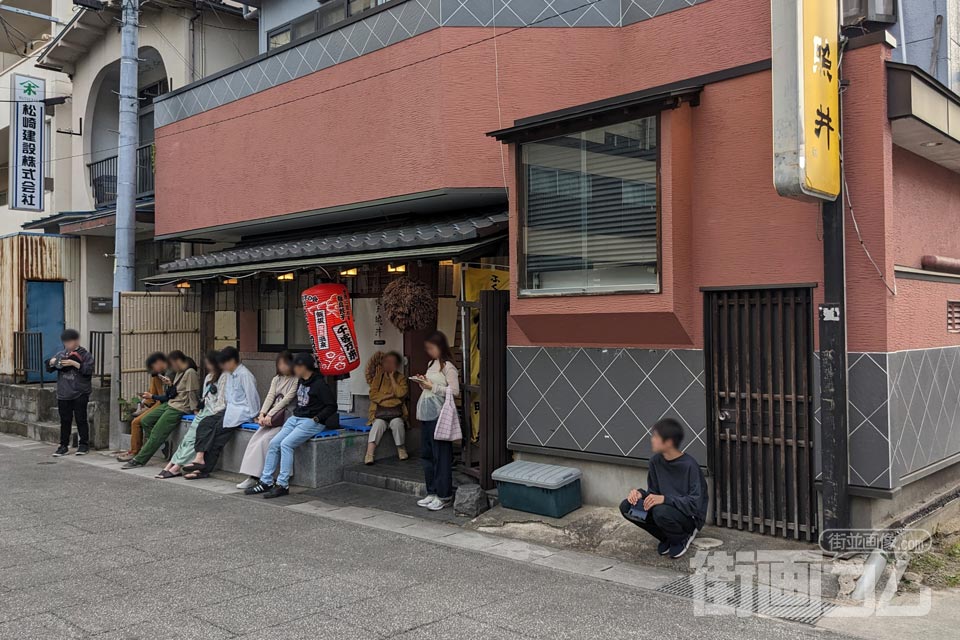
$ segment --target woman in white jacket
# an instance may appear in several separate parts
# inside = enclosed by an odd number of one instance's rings
[[[254,486],[259,480],[262,473],[270,442],[282,426],[286,417],[287,409],[292,407],[296,397],[298,382],[293,372],[293,357],[289,351],[282,351],[276,358],[276,374],[271,381],[270,387],[256,420],[259,428],[246,447],[239,473],[249,476],[236,486],[240,489],[245,489]]]

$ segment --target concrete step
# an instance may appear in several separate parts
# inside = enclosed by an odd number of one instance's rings
[[[23,422],[5,419],[0,419],[0,433],[4,433],[24,437],[43,442],[58,443],[60,438],[60,427],[59,422],[52,422],[48,421],[40,422]]]
[[[343,473],[345,482],[417,496],[426,496],[426,487],[419,459],[411,458],[405,461],[400,461],[397,457],[379,460],[373,465],[355,465],[344,468]]]

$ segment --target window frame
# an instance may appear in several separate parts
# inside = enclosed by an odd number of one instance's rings
[[[517,284],[517,297],[523,299],[633,295],[658,295],[663,293],[662,226],[662,115],[663,108],[658,105],[628,114],[618,113],[573,120],[526,132],[513,143],[514,150],[516,190],[517,194],[517,231],[516,248],[518,277]],[[527,199],[526,174],[522,153],[522,145],[573,133],[578,133],[641,119],[654,116],[656,127],[656,216],[656,237],[657,283],[655,288],[630,286],[590,291],[539,291],[528,286],[527,258],[525,249],[526,233],[526,203]]]
[[[350,23],[407,1],[408,0],[385,0],[365,10],[355,13],[350,12],[350,0],[327,0],[329,1],[320,3],[319,7],[297,17],[266,32],[266,52],[270,53],[346,27]],[[330,12],[334,6],[342,6],[344,14],[343,19],[321,28],[320,23],[320,14]],[[294,37],[294,25],[308,17],[312,17],[314,25],[313,32],[303,36]],[[273,48],[269,46],[271,37],[285,31],[290,31],[290,42]]]
[[[291,336],[290,324],[291,320],[291,311],[300,311],[298,309],[281,308],[283,309],[261,309],[257,311],[257,340],[258,352],[280,352],[285,350],[289,350],[293,352],[308,350],[312,350],[312,345],[294,345],[290,344]],[[283,344],[262,343],[262,311],[282,311],[284,313],[283,330]]]

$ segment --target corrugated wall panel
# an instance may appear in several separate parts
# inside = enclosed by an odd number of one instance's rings
[[[25,282],[29,280],[65,281],[65,320],[69,325],[79,321],[79,299],[80,239],[61,236],[21,233],[0,238],[0,375],[13,375],[13,333],[24,329],[25,315]]]
[[[178,349],[200,361],[200,325],[199,312],[185,312],[182,295],[175,293],[155,293],[132,292],[122,294],[120,311],[121,331],[121,395],[128,398],[147,390],[150,380],[144,368],[144,361],[151,352],[160,351],[166,353]]]

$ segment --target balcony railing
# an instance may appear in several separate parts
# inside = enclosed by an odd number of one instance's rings
[[[118,156],[111,156],[88,164],[91,185],[96,208],[101,208],[115,204],[117,197],[117,178]],[[137,199],[154,194],[154,144],[150,143],[138,147],[136,155],[137,164],[136,193]]]

